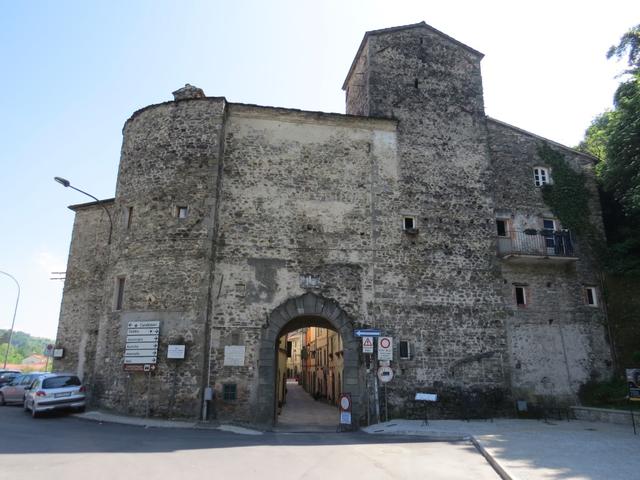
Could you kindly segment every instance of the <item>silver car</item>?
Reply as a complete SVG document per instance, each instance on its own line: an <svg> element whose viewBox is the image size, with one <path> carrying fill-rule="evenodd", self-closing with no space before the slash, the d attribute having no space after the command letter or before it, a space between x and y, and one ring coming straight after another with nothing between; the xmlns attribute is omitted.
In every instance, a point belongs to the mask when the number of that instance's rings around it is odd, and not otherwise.
<svg viewBox="0 0 640 480"><path fill-rule="evenodd" d="M5 405L9 403L23 403L25 399L25 392L37 377L44 374L41 372L34 372L27 374L20 374L15 377L8 383L0 387L0 405Z"/></svg>
<svg viewBox="0 0 640 480"><path fill-rule="evenodd" d="M24 404L24 411L30 411L33 417L37 417L41 413L61 409L73 409L79 411L84 411L85 407L85 388L80 380L76 375L60 373L40 374L27 389Z"/></svg>

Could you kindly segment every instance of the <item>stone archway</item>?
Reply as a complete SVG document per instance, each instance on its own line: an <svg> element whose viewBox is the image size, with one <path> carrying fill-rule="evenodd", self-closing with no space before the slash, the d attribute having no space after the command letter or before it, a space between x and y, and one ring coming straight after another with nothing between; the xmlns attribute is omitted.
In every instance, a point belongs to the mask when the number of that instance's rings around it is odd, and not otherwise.
<svg viewBox="0 0 640 480"><path fill-rule="evenodd" d="M299 297L291 298L273 310L268 319L267 325L263 328L259 354L259 382L256 414L255 421L259 424L273 424L275 419L275 377L277 368L276 341L282 334L310 324L309 319L314 319L313 326L326 326L338 332L342 337L344 357L343 378L344 392L349 392L352 396L353 409L352 416L354 424L358 423L361 401L361 391L359 379L359 355L358 342L353 335L353 321L336 302L311 293L307 293Z"/></svg>

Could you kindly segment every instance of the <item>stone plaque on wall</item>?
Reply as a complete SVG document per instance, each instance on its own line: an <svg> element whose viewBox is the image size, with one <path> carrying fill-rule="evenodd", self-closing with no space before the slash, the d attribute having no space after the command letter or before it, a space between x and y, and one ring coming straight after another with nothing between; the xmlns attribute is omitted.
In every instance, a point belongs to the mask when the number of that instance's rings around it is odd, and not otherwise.
<svg viewBox="0 0 640 480"><path fill-rule="evenodd" d="M244 366L245 350L245 346L232 345L230 346L225 346L224 362L224 366Z"/></svg>

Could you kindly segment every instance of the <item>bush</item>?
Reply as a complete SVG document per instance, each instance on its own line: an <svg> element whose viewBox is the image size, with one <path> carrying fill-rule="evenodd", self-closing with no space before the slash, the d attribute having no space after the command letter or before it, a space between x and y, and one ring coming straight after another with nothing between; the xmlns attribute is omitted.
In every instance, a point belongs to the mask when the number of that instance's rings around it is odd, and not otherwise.
<svg viewBox="0 0 640 480"><path fill-rule="evenodd" d="M582 404L586 406L592 406L596 407L605 406L621 406L626 405L628 392L628 386L626 380L619 378L613 378L607 381L589 381L581 386L578 394Z"/></svg>

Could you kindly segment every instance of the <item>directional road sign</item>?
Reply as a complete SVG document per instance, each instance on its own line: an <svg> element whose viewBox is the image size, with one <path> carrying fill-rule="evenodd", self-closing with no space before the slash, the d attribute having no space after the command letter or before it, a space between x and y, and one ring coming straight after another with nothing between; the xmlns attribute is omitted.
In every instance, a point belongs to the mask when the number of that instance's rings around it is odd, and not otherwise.
<svg viewBox="0 0 640 480"><path fill-rule="evenodd" d="M153 356L148 356L150 357L125 357L124 362L126 364L154 364L156 363L157 357Z"/></svg>
<svg viewBox="0 0 640 480"><path fill-rule="evenodd" d="M128 328L132 329L133 328L159 328L160 325L160 321L132 321L128 322Z"/></svg>
<svg viewBox="0 0 640 480"><path fill-rule="evenodd" d="M371 328L369 329L358 329L354 330L354 336L358 337L371 336L377 337L381 335L381 334L380 330Z"/></svg>
<svg viewBox="0 0 640 480"><path fill-rule="evenodd" d="M159 333L159 328L131 328L127 330L127 334L128 336L137 335L158 335Z"/></svg>

